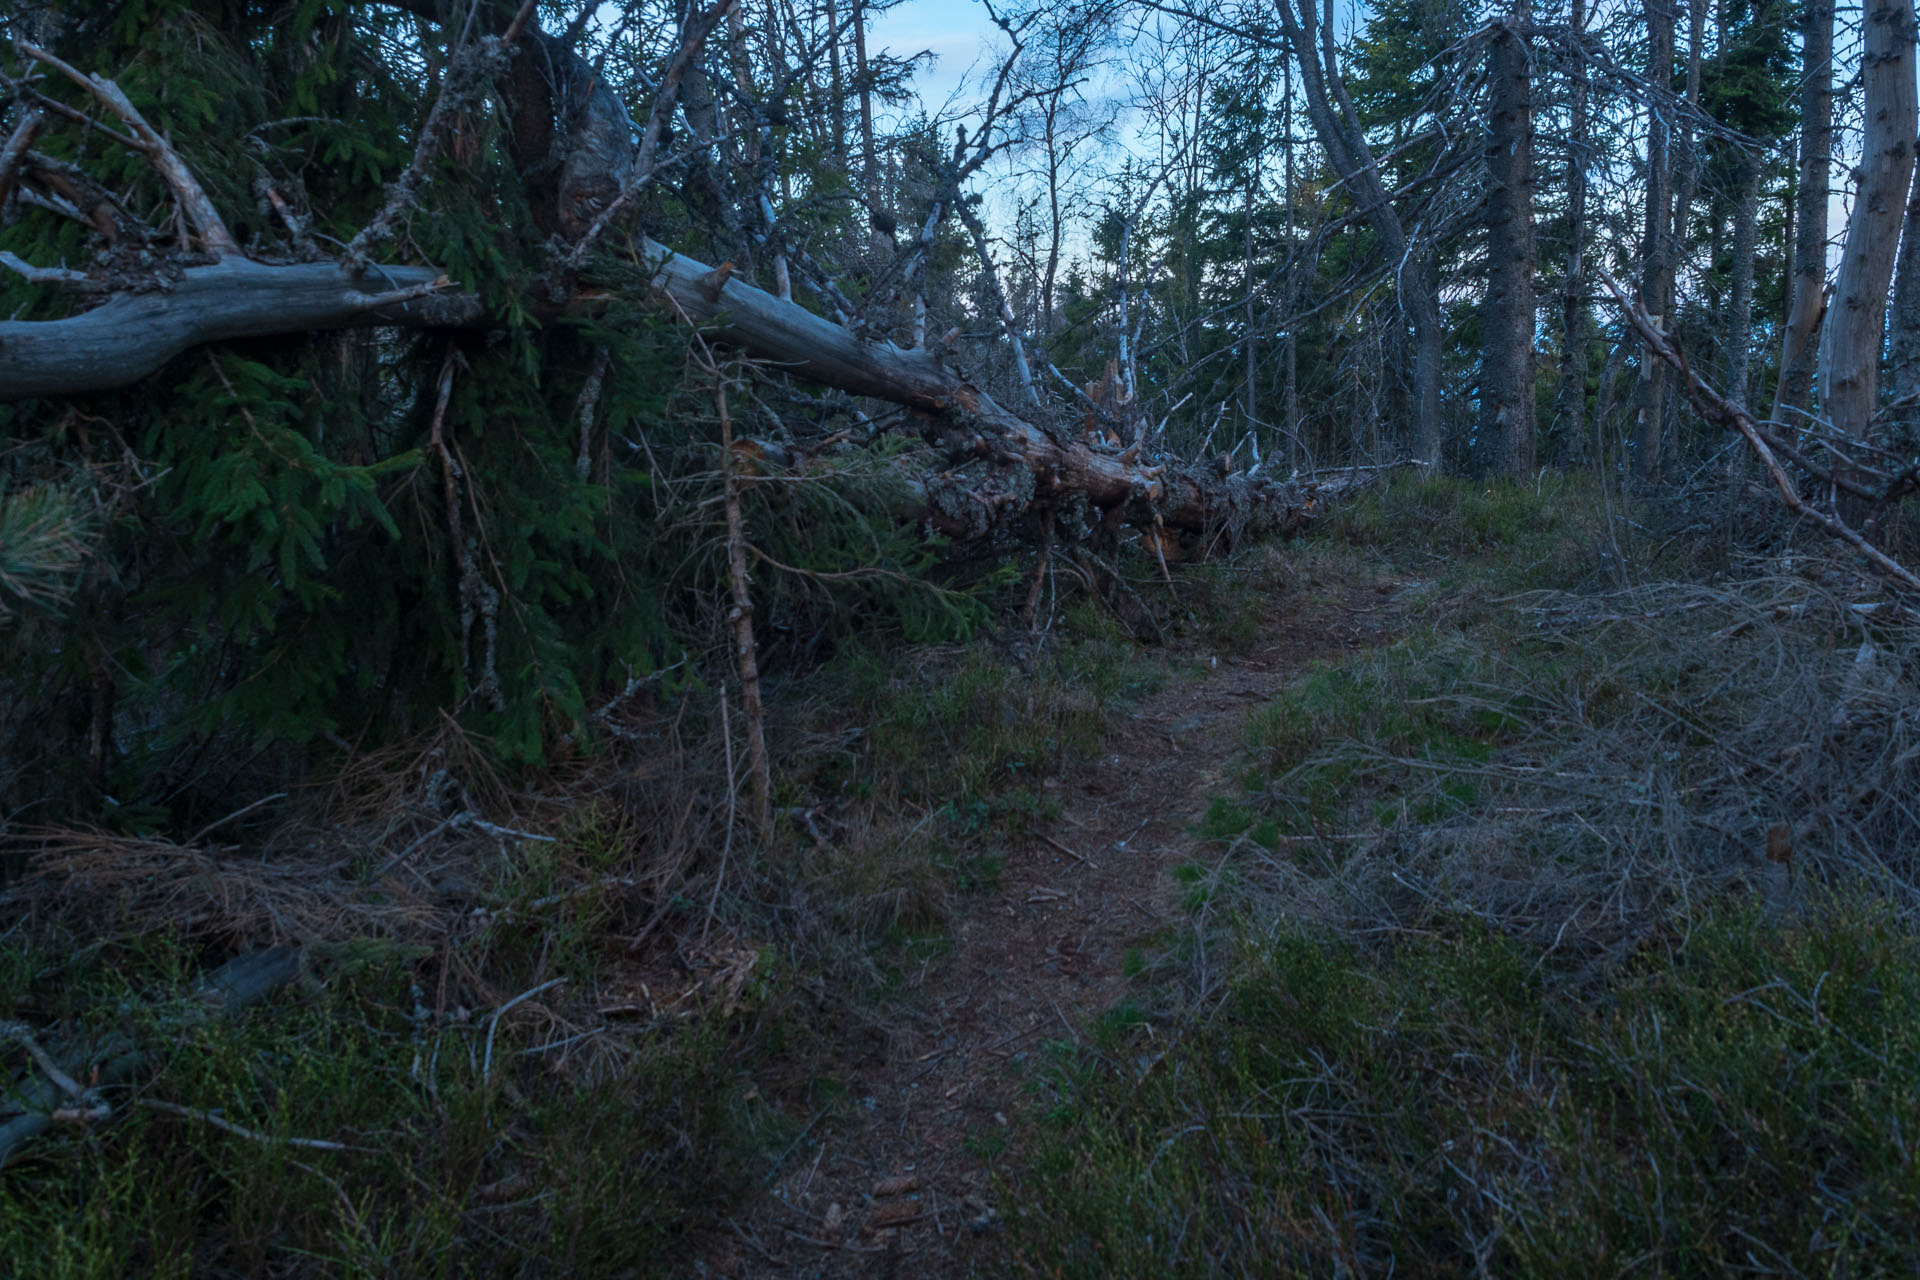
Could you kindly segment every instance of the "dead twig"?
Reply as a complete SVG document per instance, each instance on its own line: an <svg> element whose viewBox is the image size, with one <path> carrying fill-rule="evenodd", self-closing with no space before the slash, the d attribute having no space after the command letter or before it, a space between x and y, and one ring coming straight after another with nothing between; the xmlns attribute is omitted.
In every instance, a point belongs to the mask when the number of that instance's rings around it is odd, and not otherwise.
<svg viewBox="0 0 1920 1280"><path fill-rule="evenodd" d="M485 36L474 44L456 51L448 64L440 93L419 132L414 155L407 169L388 187L383 207L346 247L345 262L357 269L366 267L371 249L391 236L397 219L416 204L418 194L451 116L476 105L493 78L505 66L511 54L510 40ZM515 17L513 34L515 39L523 18Z"/></svg>
<svg viewBox="0 0 1920 1280"><path fill-rule="evenodd" d="M507 1013L520 1004L568 980L563 976L548 981L519 994L498 1007L491 1016L483 1060L482 1080L490 1081L495 1042L499 1026Z"/></svg>
<svg viewBox="0 0 1920 1280"><path fill-rule="evenodd" d="M37 1042L30 1028L20 1023L0 1024L0 1034L11 1038L20 1044L53 1084L70 1098L78 1101L85 1098L87 1091L59 1066Z"/></svg>
<svg viewBox="0 0 1920 1280"><path fill-rule="evenodd" d="M46 121L45 113L37 109L29 109L24 114L5 144L0 147L0 204L4 203L9 192L15 169Z"/></svg>
<svg viewBox="0 0 1920 1280"><path fill-rule="evenodd" d="M1760 425L1744 407L1730 402L1695 372L1639 301L1629 298L1622 286L1603 270L1595 269L1596 278L1609 290L1650 353L1678 371L1695 410L1710 422L1731 428L1743 436L1767 470L1785 505L1833 538L1847 544L1867 558L1885 577L1911 593L1920 594L1920 576L1899 563L1851 527L1836 511L1824 511L1802 498L1795 483L1779 462Z"/></svg>
<svg viewBox="0 0 1920 1280"><path fill-rule="evenodd" d="M58 71L100 101L129 128L136 146L153 166L175 197L186 223L199 238L203 247L216 257L239 256L241 250L206 193L182 158L145 118L114 82L97 75L86 75L49 52L24 41L14 41L20 52Z"/></svg>
<svg viewBox="0 0 1920 1280"><path fill-rule="evenodd" d="M1058 851L1093 869L1098 870L1097 865L1090 858L1078 853L1049 835L1042 833L1039 839Z"/></svg>
<svg viewBox="0 0 1920 1280"><path fill-rule="evenodd" d="M137 1099L137 1106L196 1121L241 1138L265 1144L297 1147L307 1149L333 1151L364 1151L368 1149L326 1140L277 1136L259 1132L223 1119L217 1111L197 1109L151 1099Z"/></svg>

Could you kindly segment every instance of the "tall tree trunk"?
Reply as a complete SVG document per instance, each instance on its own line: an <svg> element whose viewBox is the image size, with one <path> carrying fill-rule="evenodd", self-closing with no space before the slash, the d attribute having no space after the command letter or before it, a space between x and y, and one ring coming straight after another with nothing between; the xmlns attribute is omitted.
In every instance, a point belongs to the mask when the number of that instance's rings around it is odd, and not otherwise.
<svg viewBox="0 0 1920 1280"><path fill-rule="evenodd" d="M1438 468L1443 455L1441 392L1445 335L1440 311L1436 268L1432 249L1421 244L1406 254L1400 274L1399 293L1413 333L1413 460L1429 468Z"/></svg>
<svg viewBox="0 0 1920 1280"><path fill-rule="evenodd" d="M1562 342L1560 381L1554 415L1569 461L1577 461L1587 448L1587 389L1590 355L1590 312L1588 307L1585 254L1588 184L1587 163L1590 129L1588 115L1589 80L1583 50L1587 13L1586 0L1571 0L1568 41L1570 62L1568 163L1566 176L1569 246L1561 306Z"/></svg>
<svg viewBox="0 0 1920 1280"><path fill-rule="evenodd" d="M1308 267L1296 261L1288 275L1285 287L1285 313L1288 317L1284 349L1284 379L1285 424L1288 435L1288 468L1290 473L1297 472L1301 461L1300 433L1301 427L1297 362L1297 339L1298 321L1295 317L1299 295L1299 282ZM1283 68L1282 126L1283 130L1283 179L1282 196L1285 212L1286 244L1291 252L1295 241L1295 184L1292 69L1289 61Z"/></svg>
<svg viewBox="0 0 1920 1280"><path fill-rule="evenodd" d="M1300 70L1309 118L1329 157L1380 242L1380 250L1398 266L1395 276L1397 294L1412 331L1414 350L1414 419L1412 432L1415 461L1430 467L1439 465L1441 450L1441 359L1444 339L1432 247L1412 242L1390 198L1340 74L1332 33L1317 11L1315 0L1280 0L1275 7Z"/></svg>
<svg viewBox="0 0 1920 1280"><path fill-rule="evenodd" d="M1660 325L1670 326L1669 303L1673 274L1670 229L1674 180L1671 143L1676 105L1671 92L1675 15L1673 0L1645 0L1649 47L1649 122L1647 194L1643 273L1640 292L1646 307ZM1658 484L1661 473L1661 452L1665 413L1666 370L1661 362L1646 354L1641 367L1642 391L1635 434L1636 470L1643 483Z"/></svg>
<svg viewBox="0 0 1920 1280"><path fill-rule="evenodd" d="M828 153L830 163L837 164L843 174L847 170L846 140L847 136L846 91L839 5L836 0L826 0L826 18L829 29L829 61L831 100L828 106L828 115L833 135Z"/></svg>
<svg viewBox="0 0 1920 1280"><path fill-rule="evenodd" d="M1254 182L1250 180L1245 187L1243 201L1243 286L1245 290L1243 350L1244 360L1244 399L1245 413L1250 430L1256 429L1258 421L1256 398L1256 369L1257 337L1256 332L1253 246Z"/></svg>
<svg viewBox="0 0 1920 1280"><path fill-rule="evenodd" d="M863 0L852 0L852 30L854 42L855 72L859 107L862 172L862 186L870 205L877 205L880 197L879 170L873 114L872 89L866 42L866 7Z"/></svg>
<svg viewBox="0 0 1920 1280"><path fill-rule="evenodd" d="M1488 240L1488 283L1483 312L1483 350L1480 396L1480 431L1495 451L1496 469L1512 477L1532 472L1535 456L1534 250L1531 157L1533 134L1532 99L1525 9L1519 6L1494 32L1489 55L1490 94L1485 152L1487 187L1483 207Z"/></svg>
<svg viewBox="0 0 1920 1280"><path fill-rule="evenodd" d="M1049 212L1049 246L1042 288L1039 334L1043 341L1051 337L1053 329L1054 301L1058 269L1063 251L1064 223L1060 184L1061 157L1058 152L1057 123L1058 99L1047 104L1045 120L1046 171Z"/></svg>
<svg viewBox="0 0 1920 1280"><path fill-rule="evenodd" d="M1759 197L1762 172L1759 156L1740 146L1735 151L1735 186L1732 225L1732 276L1726 338L1727 347L1725 396L1742 407L1748 405L1752 342L1752 318Z"/></svg>
<svg viewBox="0 0 1920 1280"><path fill-rule="evenodd" d="M765 740L765 715L760 682L754 612L741 498L742 487L728 402L726 373L716 367L714 395L721 436L721 458L728 567L732 602L727 616L734 634L734 657L741 684L749 778L750 814L755 834L764 840L772 830L770 770Z"/></svg>
<svg viewBox="0 0 1920 1280"><path fill-rule="evenodd" d="M1920 444L1920 162L1916 163L1896 265L1890 320L1889 388L1892 398L1888 413L1889 443L1895 448L1910 451Z"/></svg>
<svg viewBox="0 0 1920 1280"><path fill-rule="evenodd" d="M1861 66L1865 105L1860 176L1835 290L1835 302L1823 351L1821 382L1827 411L1837 432L1858 439L1870 438L1879 391L1879 372L1888 294L1913 167L1916 129L1920 122L1914 66L1914 0L1867 0Z"/></svg>
<svg viewBox="0 0 1920 1280"><path fill-rule="evenodd" d="M1834 129L1833 44L1835 9L1833 0L1805 0L1802 12L1801 122L1796 179L1797 197L1793 212L1796 230L1788 311L1782 343L1781 370L1770 420L1783 425L1790 416L1811 409L1815 359L1814 336L1824 316L1829 189Z"/></svg>

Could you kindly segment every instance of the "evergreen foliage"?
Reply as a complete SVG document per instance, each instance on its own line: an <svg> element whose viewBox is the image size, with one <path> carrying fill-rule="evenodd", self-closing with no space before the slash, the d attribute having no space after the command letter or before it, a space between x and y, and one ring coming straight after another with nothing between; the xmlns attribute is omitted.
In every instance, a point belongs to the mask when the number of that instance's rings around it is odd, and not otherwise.
<svg viewBox="0 0 1920 1280"><path fill-rule="evenodd" d="M140 830L230 806L233 793L286 780L341 746L368 747L416 732L450 712L504 761L540 761L560 741L591 737L593 700L714 641L716 507L686 496L716 474L700 380L686 372L684 330L647 304L637 252L616 245L596 270L613 302L593 315L541 324L544 252L505 154L500 113L482 104L450 123L386 259L430 261L489 305L485 332L419 337L379 328L251 341L189 353L131 391L0 407L0 609L4 609L0 811L35 821L82 816ZM353 237L384 204L387 184L408 164L444 67L392 52L414 38L413 19L386 6L137 0L75 18L50 41L56 54L111 76L194 167L238 238L257 259L286 261ZM941 637L972 625L970 606L946 590L896 590L923 577L938 549L908 532L883 527L828 482L753 490L753 532L791 574L768 572L768 615L798 634L864 624ZM103 179L143 216L167 199L145 159L80 128L48 131L45 150ZM86 262L90 230L35 207L0 231L0 245L34 262ZM838 236L847 218L844 175L815 163L798 177L814 193L788 235ZM52 317L70 304L50 290L1 276L0 306L25 317ZM678 192L656 196L660 226L694 222ZM583 434L580 401L603 351L594 425ZM42 86L83 111L92 104L68 84ZM293 233L273 198L307 225Z"/></svg>

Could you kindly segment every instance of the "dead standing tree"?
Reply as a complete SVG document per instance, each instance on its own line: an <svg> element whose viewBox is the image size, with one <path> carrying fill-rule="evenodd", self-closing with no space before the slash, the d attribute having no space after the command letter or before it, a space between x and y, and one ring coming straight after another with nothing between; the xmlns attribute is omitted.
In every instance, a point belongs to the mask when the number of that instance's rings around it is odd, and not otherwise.
<svg viewBox="0 0 1920 1280"><path fill-rule="evenodd" d="M1362 123L1347 90L1330 24L1322 18L1313 0L1278 0L1276 11L1300 71L1309 118L1331 161L1395 266L1396 290L1413 335L1413 452L1418 463L1434 467L1440 462L1442 411L1441 400L1444 321L1441 313L1433 243L1408 227L1386 185Z"/></svg>

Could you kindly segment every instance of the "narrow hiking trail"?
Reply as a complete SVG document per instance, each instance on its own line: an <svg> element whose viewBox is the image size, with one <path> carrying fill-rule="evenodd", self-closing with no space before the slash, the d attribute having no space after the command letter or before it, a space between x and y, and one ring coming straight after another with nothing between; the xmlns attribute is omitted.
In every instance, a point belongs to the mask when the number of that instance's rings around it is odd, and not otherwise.
<svg viewBox="0 0 1920 1280"><path fill-rule="evenodd" d="M1020 1095L1030 1053L1047 1041L1078 1040L1089 1020L1120 1003L1128 988L1126 953L1187 922L1171 872L1204 851L1190 830L1214 796L1227 793L1249 713L1267 704L1315 659L1379 644L1393 631L1392 584L1351 586L1312 618L1275 616L1252 643L1232 653L1189 652L1187 669L1118 718L1098 756L1045 783L1061 812L1043 831L1008 845L996 888L962 904L948 952L925 976L916 1010L889 1031L884 1049L849 1068L854 1121L816 1133L817 1144L740 1222L736 1274L759 1277L949 1277L998 1268L1000 1219L1011 1211L993 1177L1018 1158ZM1295 613L1286 599L1275 614Z"/></svg>

